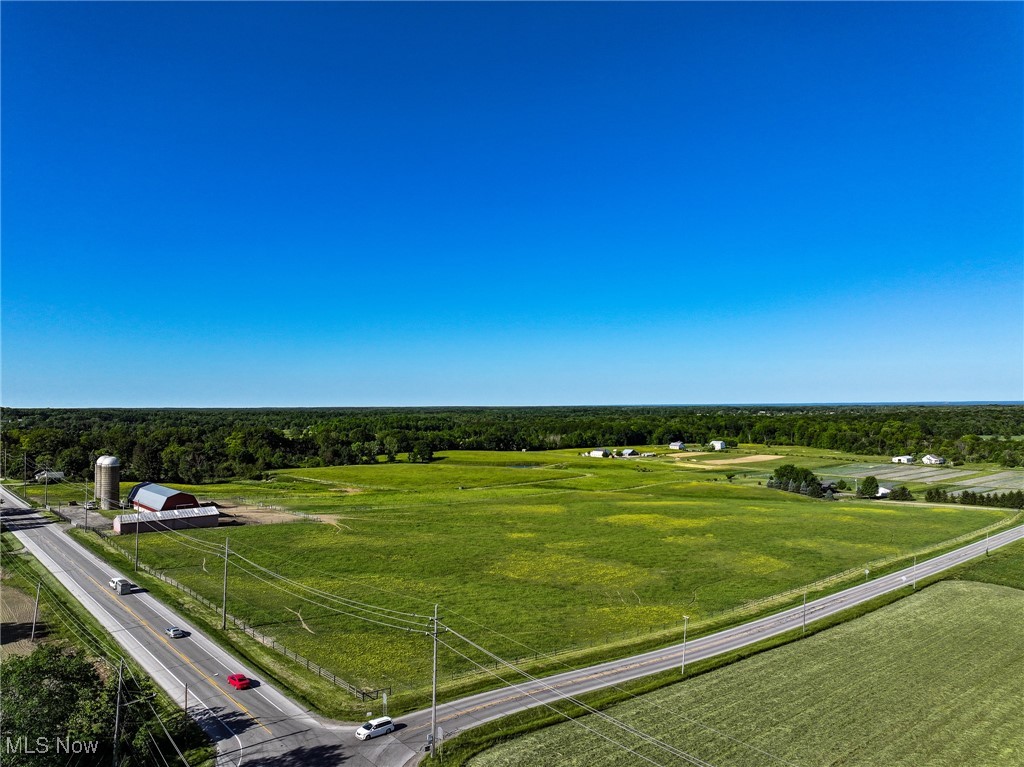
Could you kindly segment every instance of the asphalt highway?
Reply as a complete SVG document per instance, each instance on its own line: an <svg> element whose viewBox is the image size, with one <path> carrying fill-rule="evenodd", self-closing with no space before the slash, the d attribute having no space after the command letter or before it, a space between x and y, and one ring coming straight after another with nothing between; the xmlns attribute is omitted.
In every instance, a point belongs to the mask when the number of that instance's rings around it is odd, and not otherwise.
<svg viewBox="0 0 1024 767"><path fill-rule="evenodd" d="M396 718L397 732L363 743L354 738L355 725L329 721L301 707L268 683L259 683L259 674L193 629L187 617L176 614L143 590L119 597L106 584L114 576L132 577L130 570L117 571L81 547L57 525L28 510L17 496L0 487L4 499L3 522L116 639L150 676L182 706L188 686L188 709L218 745L218 765L237 767L244 765L329 765L397 767L414 764L421 758L431 725L429 709ZM509 670L497 670L512 685L437 706L437 716L444 738L521 710L682 666L683 645L674 646L537 680L524 680ZM1024 524L922 563L914 567L877 578L827 597L717 633L688 641L684 650L687 663L734 650L831 615L891 591L914 588L915 578L924 578L1024 537ZM244 673L258 682L251 690L236 691L226 684L227 674ZM189 633L179 640L164 636L164 629L174 624Z"/></svg>

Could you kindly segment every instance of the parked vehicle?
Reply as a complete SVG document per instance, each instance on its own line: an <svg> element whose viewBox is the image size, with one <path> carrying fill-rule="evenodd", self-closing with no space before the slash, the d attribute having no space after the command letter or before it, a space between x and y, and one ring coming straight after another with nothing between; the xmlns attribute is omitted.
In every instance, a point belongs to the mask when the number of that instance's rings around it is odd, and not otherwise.
<svg viewBox="0 0 1024 767"><path fill-rule="evenodd" d="M98 507L96 501L89 501L85 503L84 509L88 510L96 510Z"/></svg>
<svg viewBox="0 0 1024 767"><path fill-rule="evenodd" d="M114 577L107 583L114 591L120 595L130 594L134 586L132 582L125 578L121 577Z"/></svg>
<svg viewBox="0 0 1024 767"><path fill-rule="evenodd" d="M370 739L379 735L389 734L395 730L393 720L389 717L380 717L366 722L357 729L355 734L357 739L362 740Z"/></svg>
<svg viewBox="0 0 1024 767"><path fill-rule="evenodd" d="M164 632L168 637L173 638L180 638L185 636L185 632L180 629L181 628L174 626L165 628Z"/></svg>
<svg viewBox="0 0 1024 767"><path fill-rule="evenodd" d="M251 680L243 674L232 674L227 677L228 684L238 690L248 689L251 685Z"/></svg>

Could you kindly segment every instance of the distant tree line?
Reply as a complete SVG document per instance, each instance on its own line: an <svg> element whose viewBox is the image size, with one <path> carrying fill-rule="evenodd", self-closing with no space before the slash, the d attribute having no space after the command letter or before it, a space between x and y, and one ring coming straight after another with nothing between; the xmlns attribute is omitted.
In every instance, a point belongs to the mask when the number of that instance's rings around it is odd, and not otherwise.
<svg viewBox="0 0 1024 767"><path fill-rule="evenodd" d="M675 441L703 445L714 439L771 446L794 445L872 455L937 453L953 463L982 461L1012 466L1024 465L1024 443L1012 438L1024 434L1024 407L1006 405L966 406L698 407L623 407L322 409L0 409L0 442L8 475L17 476L24 457L74 476L90 477L96 456L114 454L122 460L124 479L195 483L235 477L253 479L272 469L395 461L400 454L414 461L429 461L438 450L533 450L663 444Z"/></svg>
<svg viewBox="0 0 1024 767"><path fill-rule="evenodd" d="M1024 491L1010 491L1002 493L980 493L972 491L964 491L953 494L942 488L929 488L925 493L925 500L929 502L956 503L967 505L976 505L998 507L1012 509L1024 509Z"/></svg>

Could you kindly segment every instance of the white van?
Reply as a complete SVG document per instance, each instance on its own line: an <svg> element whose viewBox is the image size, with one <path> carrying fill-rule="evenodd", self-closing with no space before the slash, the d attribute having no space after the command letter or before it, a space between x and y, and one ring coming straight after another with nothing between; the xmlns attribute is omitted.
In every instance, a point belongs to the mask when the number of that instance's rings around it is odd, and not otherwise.
<svg viewBox="0 0 1024 767"><path fill-rule="evenodd" d="M117 594L122 595L131 593L133 586L132 582L125 578L121 577L115 577L110 580L108 584Z"/></svg>
<svg viewBox="0 0 1024 767"><path fill-rule="evenodd" d="M386 716L370 720L357 729L355 734L357 739L362 740L367 740L382 735L391 733L395 729L391 718Z"/></svg>

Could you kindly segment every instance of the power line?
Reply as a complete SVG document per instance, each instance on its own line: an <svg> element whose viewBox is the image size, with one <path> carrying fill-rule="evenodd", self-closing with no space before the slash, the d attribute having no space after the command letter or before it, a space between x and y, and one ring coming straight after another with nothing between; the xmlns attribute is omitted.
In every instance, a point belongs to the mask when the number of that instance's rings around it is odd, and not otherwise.
<svg viewBox="0 0 1024 767"><path fill-rule="evenodd" d="M602 719L610 722L615 725L668 752L700 767L713 767L710 763L666 743L661 740L623 722L574 696L561 693L554 687L503 659L459 633L446 626L449 632L495 661L503 665L565 700L570 701Z"/></svg>
<svg viewBox="0 0 1024 767"><path fill-rule="evenodd" d="M583 722L549 703L538 698L532 693L503 677L495 671L483 665L443 640L437 640L450 650L487 673L492 675L507 686L517 690L568 720L582 727L590 732L639 758L646 762L663 767L660 763L605 734L587 725Z"/></svg>
<svg viewBox="0 0 1024 767"><path fill-rule="evenodd" d="M633 700L662 711L666 711L673 717L694 725L791 767L799 766L757 746L730 735L700 721L669 709L650 698L650 694L636 694L618 685L609 685L607 689L614 689L627 695ZM524 643L476 621L449 609L449 612L528 650L539 657L540 653ZM569 670L575 670L571 665L562 661L554 660L557 664Z"/></svg>
<svg viewBox="0 0 1024 767"><path fill-rule="evenodd" d="M231 552L235 555L231 560L234 567L262 582L286 592L295 597L332 611L362 620L389 625L387 621L408 624L421 631L428 617L377 606L338 596L307 585L271 570L236 552ZM154 520L155 525L166 527L166 531L158 529L154 530L184 547L206 554L222 558L223 554L219 547L172 529L160 520ZM261 577L238 563L238 559L245 562L272 578L315 596L341 605L350 610L361 612L383 620L377 620L335 608L320 601L314 601ZM191 542L198 545L190 545L178 537ZM410 616L421 620L413 620L401 616ZM398 626L403 630L410 630L405 626Z"/></svg>

